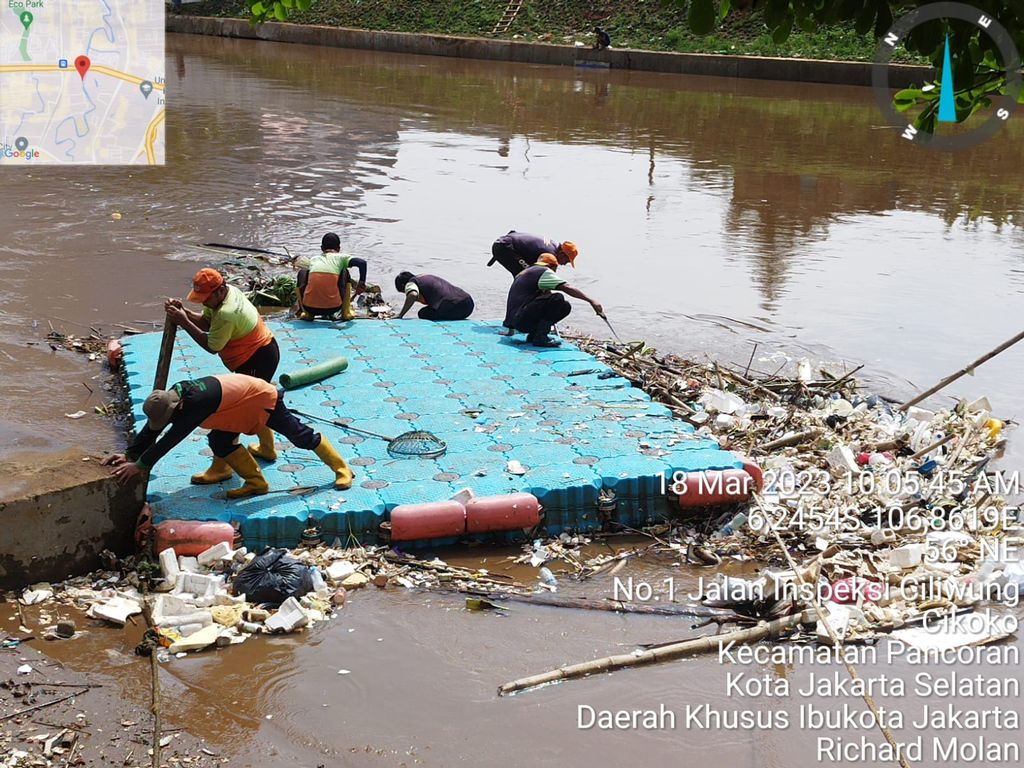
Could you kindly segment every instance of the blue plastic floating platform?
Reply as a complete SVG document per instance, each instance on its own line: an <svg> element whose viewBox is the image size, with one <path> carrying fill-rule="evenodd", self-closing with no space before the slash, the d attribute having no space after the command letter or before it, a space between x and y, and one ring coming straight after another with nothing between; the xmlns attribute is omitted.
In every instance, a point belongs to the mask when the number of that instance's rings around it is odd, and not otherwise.
<svg viewBox="0 0 1024 768"><path fill-rule="evenodd" d="M465 487L482 497L523 491L536 494L544 508L548 533L599 528L597 501L601 488L613 489L618 499L616 519L632 527L663 519L670 514L661 479L679 471L739 469L743 463L711 440L693 435L693 427L671 417L670 411L622 378L598 378L608 367L572 345L542 350L502 336L495 322L359 321L344 323L270 322L281 349L280 374L338 356L348 357L349 369L318 384L285 393L289 407L329 420L350 419L350 425L392 437L415 428L433 432L448 444L448 453L437 459L391 458L385 441L353 434L315 421L311 426L327 435L356 472L351 490L335 491L332 473L313 454L282 441L278 444L279 458L272 464L261 463L272 493L232 502L224 499L224 488L239 485L237 478L218 486L191 486L189 476L208 467L211 455L202 429L171 451L151 472L148 497L156 518L239 522L246 545L255 551L265 546L296 546L311 517L328 542L335 536L373 543L386 516L396 505L446 500ZM151 387L162 335L152 332L124 340L124 359L136 426L144 424L141 406ZM169 383L226 372L218 358L199 349L184 333L177 336ZM510 474L507 464L514 459L527 469L524 475ZM597 373L569 375L595 368Z"/></svg>

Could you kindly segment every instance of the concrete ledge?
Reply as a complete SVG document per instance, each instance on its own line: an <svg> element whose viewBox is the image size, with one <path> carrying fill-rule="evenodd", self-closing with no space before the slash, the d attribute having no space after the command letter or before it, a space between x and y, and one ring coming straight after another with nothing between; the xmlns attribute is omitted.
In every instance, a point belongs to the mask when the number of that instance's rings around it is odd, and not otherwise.
<svg viewBox="0 0 1024 768"><path fill-rule="evenodd" d="M16 479L13 491L0 500L0 589L13 589L38 581L57 581L99 568L99 555L105 548L123 556L134 551L134 527L145 496L141 481L122 487L114 482L107 469L94 460L84 463L81 453L72 452L58 457L26 457L0 464L0 476Z"/></svg>
<svg viewBox="0 0 1024 768"><path fill-rule="evenodd" d="M242 19L168 15L166 29L170 32L413 54L566 66L588 66L679 74L778 80L870 87L872 65L868 63L801 59L677 53L625 49L595 50L562 45L439 35L377 31L271 22L257 27ZM894 65L891 69L891 87L904 87L930 76L931 68Z"/></svg>

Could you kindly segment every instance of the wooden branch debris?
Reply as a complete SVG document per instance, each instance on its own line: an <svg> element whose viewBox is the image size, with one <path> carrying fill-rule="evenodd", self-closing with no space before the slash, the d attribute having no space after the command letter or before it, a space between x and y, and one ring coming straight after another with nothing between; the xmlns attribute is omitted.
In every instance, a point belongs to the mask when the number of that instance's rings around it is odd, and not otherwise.
<svg viewBox="0 0 1024 768"><path fill-rule="evenodd" d="M711 652L728 643L745 644L778 637L802 624L814 623L814 612L810 609L805 611L746 629L689 640L653 648L637 653L616 655L564 667L506 683L498 688L498 696L514 693L550 683L581 678L591 674L670 661L696 654Z"/></svg>

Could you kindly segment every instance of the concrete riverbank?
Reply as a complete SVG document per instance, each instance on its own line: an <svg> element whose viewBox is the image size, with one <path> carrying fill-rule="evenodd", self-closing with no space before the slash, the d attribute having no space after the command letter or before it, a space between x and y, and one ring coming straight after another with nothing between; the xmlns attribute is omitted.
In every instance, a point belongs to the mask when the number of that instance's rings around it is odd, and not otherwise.
<svg viewBox="0 0 1024 768"><path fill-rule="evenodd" d="M0 528L5 532L0 539L0 589L10 589L39 581L58 580L99 568L101 551L108 549L122 556L133 552L135 522L143 504L144 484L137 482L121 487L111 478L108 470L92 457L85 461L81 452L71 451L57 456L26 457L0 463L0 476L14 479L0 497Z"/></svg>
<svg viewBox="0 0 1024 768"><path fill-rule="evenodd" d="M680 74L862 86L871 86L872 63L802 59L663 52L629 49L597 50L573 46L441 35L392 32L270 22L256 27L243 19L184 16L169 16L166 23L168 32L414 54L552 65L618 69ZM931 74L929 68L894 64L890 69L890 86L905 87Z"/></svg>

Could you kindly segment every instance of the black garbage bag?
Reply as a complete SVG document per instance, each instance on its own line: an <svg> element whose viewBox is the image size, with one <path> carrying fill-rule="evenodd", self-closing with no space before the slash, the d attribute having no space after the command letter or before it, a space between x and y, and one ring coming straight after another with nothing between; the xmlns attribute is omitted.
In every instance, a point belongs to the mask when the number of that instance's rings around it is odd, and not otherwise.
<svg viewBox="0 0 1024 768"><path fill-rule="evenodd" d="M290 556L286 549L276 549L268 548L235 576L233 584L235 594L245 594L248 602L278 606L289 597L300 597L312 591L313 587L309 566Z"/></svg>

